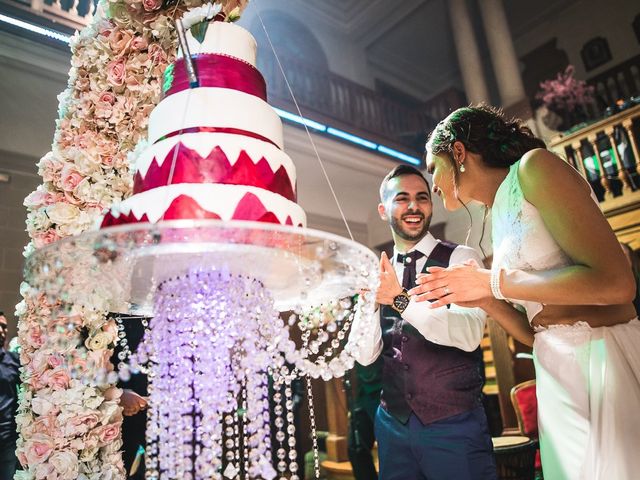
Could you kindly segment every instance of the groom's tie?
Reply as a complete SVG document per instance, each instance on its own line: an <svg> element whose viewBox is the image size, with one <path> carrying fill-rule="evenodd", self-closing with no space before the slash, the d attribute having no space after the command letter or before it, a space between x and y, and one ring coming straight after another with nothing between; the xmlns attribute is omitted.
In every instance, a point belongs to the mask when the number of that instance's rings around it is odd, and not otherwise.
<svg viewBox="0 0 640 480"><path fill-rule="evenodd" d="M401 254L397 254L397 262L402 263L404 266L403 279L402 284L403 288L409 290L415 286L416 272L416 263L418 259L424 257L424 254L416 250L415 250L405 255Z"/></svg>

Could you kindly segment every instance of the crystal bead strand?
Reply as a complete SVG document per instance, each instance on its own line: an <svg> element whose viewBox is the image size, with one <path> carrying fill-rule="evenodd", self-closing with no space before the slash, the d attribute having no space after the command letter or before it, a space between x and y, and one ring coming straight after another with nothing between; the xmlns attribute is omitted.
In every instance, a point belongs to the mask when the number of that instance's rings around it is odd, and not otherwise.
<svg viewBox="0 0 640 480"><path fill-rule="evenodd" d="M318 446L316 424L315 420L314 401L311 380L308 376L305 375L308 398L310 419L310 424L312 439L312 446L314 458L314 471L316 479L320 479L320 475L319 452Z"/></svg>

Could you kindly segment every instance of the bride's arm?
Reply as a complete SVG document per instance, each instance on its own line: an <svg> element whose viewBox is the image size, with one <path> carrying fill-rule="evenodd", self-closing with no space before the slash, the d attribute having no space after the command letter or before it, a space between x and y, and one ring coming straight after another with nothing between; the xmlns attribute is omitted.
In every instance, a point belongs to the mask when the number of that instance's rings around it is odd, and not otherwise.
<svg viewBox="0 0 640 480"><path fill-rule="evenodd" d="M537 149L526 154L520 162L518 176L525 199L537 208L549 232L562 249L575 262L572 266L545 272L504 271L501 278L502 293L507 297L553 304L624 304L632 301L635 294L635 286L632 274L623 252L610 226L591 195L589 186L572 167L547 150Z"/></svg>

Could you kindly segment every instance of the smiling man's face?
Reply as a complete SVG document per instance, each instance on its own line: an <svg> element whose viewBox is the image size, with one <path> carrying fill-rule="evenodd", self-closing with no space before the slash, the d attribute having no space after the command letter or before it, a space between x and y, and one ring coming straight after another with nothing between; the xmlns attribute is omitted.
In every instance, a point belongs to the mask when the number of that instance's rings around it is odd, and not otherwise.
<svg viewBox="0 0 640 480"><path fill-rule="evenodd" d="M432 204L428 185L420 176L411 174L396 176L388 181L384 195L384 201L379 206L379 212L382 218L390 223L396 246L403 250L410 248L417 243L427 234L432 216Z"/></svg>
<svg viewBox="0 0 640 480"><path fill-rule="evenodd" d="M6 318L4 315L0 314L0 348L4 348L5 343L8 330L8 323Z"/></svg>

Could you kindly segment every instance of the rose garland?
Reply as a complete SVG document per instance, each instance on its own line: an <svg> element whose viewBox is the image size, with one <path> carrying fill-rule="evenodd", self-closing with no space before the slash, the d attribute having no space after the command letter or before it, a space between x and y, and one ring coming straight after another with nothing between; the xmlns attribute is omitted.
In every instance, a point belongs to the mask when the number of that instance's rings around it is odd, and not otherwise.
<svg viewBox="0 0 640 480"><path fill-rule="evenodd" d="M146 133L148 115L159 99L161 75L175 53L175 39L171 19L185 9L201 5L203 0L183 0L177 5L163 6L162 0L101 0L91 24L73 37L71 42L72 58L67 89L59 96L59 115L51 151L39 161L38 170L44 182L24 200L28 211L26 224L31 241L25 248L25 255L56 240L93 228L105 208L129 195L133 182L126 156ZM23 301L15 308L19 317L18 333L21 347L21 377L23 382L17 419L19 435L16 453L24 469L17 474L17 479L124 479L124 470L120 453L122 413L118 404L120 392L114 385L113 368L109 362L117 337L114 322L108 319L101 304L91 309L53 299L23 283L21 290ZM226 12L245 5L243 0L221 1Z"/></svg>

